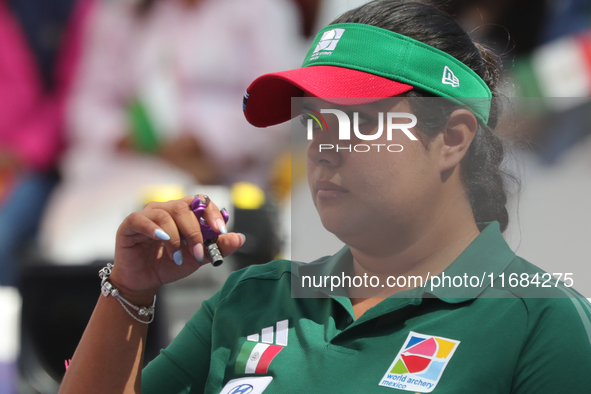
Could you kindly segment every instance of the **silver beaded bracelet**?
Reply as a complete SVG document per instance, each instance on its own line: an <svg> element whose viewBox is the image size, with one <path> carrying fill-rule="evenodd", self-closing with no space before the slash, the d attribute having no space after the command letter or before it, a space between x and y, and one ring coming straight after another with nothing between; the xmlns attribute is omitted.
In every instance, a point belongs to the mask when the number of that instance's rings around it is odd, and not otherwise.
<svg viewBox="0 0 591 394"><path fill-rule="evenodd" d="M101 292L103 296L107 297L110 295L117 299L122 306L131 317L140 323L147 324L151 323L154 319L156 296L155 294L151 307L139 307L134 305L119 294L119 290L114 287L108 280L113 268L113 263L108 263L106 267L102 268L99 272L99 276L101 279ZM142 320L137 317L127 308L125 304L134 309L142 317L150 316L150 320L146 321Z"/></svg>

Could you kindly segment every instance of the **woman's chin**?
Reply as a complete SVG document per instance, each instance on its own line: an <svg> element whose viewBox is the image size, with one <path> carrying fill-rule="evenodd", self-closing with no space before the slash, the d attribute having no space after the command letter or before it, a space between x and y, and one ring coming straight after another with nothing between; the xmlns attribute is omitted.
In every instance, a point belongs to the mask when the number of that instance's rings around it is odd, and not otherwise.
<svg viewBox="0 0 591 394"><path fill-rule="evenodd" d="M344 215L334 213L336 214L330 214L320 215L321 221L324 228L328 231L333 234L342 241L345 242L344 240L354 236L358 235L360 230L361 226L360 224L356 224L354 220L351 220L350 215Z"/></svg>

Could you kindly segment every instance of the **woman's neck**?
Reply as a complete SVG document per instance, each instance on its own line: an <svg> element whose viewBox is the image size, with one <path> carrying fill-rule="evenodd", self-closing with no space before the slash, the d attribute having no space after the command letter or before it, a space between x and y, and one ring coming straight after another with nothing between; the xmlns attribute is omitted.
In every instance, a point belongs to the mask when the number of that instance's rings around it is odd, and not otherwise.
<svg viewBox="0 0 591 394"><path fill-rule="evenodd" d="M354 260L351 275L360 276L378 276L380 284L387 284L388 278L404 276L407 280L405 286L385 286L354 288L350 294L353 305L359 305L360 316L366 310L380 301L398 292L419 286L421 284L407 278L412 277L421 277L424 284L430 276L435 276L441 273L457 258L480 233L475 221L470 207L456 202L440 212L442 213L431 220L427 220L422 223L418 222L411 228L393 230L389 240L386 233L381 241L382 248L368 248L351 246L351 250Z"/></svg>

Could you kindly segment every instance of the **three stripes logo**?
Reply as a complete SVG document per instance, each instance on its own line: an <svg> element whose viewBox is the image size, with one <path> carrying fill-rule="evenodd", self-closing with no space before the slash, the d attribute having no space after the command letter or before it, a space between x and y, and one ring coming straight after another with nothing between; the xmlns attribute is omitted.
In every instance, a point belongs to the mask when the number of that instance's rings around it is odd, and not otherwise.
<svg viewBox="0 0 591 394"><path fill-rule="evenodd" d="M445 84L451 85L453 87L458 87L460 86L460 82L459 80L454 74L448 66L445 66L444 69L442 79L442 83Z"/></svg>
<svg viewBox="0 0 591 394"><path fill-rule="evenodd" d="M260 335L257 333L247 336L247 340L242 347L237 358L235 370L237 374L266 374L270 364L275 357L288 343L288 319L277 322L275 326L263 328Z"/></svg>

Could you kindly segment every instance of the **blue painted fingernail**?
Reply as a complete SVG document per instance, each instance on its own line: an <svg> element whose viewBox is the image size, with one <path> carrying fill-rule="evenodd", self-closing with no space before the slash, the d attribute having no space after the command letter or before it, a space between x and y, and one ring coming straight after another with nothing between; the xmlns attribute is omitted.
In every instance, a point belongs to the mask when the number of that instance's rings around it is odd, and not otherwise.
<svg viewBox="0 0 591 394"><path fill-rule="evenodd" d="M182 252L181 250L177 250L173 255L173 258L176 264L178 265L182 265L183 261L183 257Z"/></svg>
<svg viewBox="0 0 591 394"><path fill-rule="evenodd" d="M227 230L224 221L220 219L217 219L216 222L216 224L218 228L222 235L223 234L227 234Z"/></svg>
<svg viewBox="0 0 591 394"><path fill-rule="evenodd" d="M166 241L170 240L170 236L167 233L160 229L156 229L155 232L155 236L162 240Z"/></svg>

